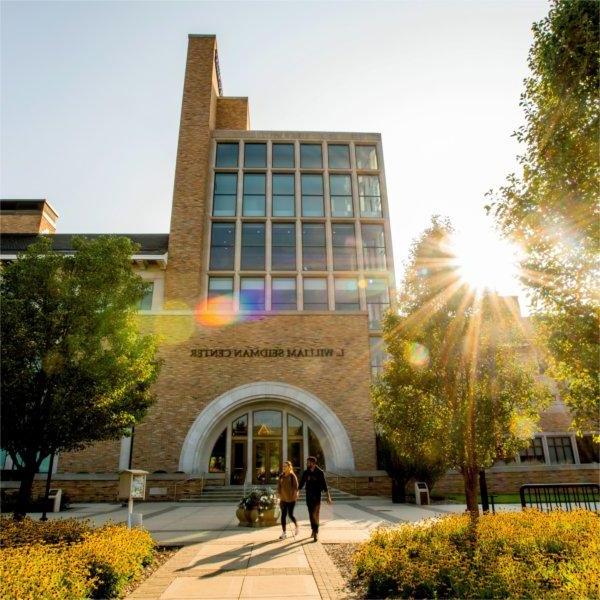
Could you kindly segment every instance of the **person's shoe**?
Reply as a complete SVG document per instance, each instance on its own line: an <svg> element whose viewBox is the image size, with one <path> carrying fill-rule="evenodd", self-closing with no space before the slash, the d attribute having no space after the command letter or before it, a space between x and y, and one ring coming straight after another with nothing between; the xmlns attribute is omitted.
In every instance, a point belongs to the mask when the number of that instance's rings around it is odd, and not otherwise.
<svg viewBox="0 0 600 600"><path fill-rule="evenodd" d="M318 534L317 532L313 532L312 537L313 537L313 541L316 542L318 541Z"/></svg>
<svg viewBox="0 0 600 600"><path fill-rule="evenodd" d="M282 532L282 533L279 537L279 538L277 539L282 540L286 539L287 536L286 532Z"/></svg>

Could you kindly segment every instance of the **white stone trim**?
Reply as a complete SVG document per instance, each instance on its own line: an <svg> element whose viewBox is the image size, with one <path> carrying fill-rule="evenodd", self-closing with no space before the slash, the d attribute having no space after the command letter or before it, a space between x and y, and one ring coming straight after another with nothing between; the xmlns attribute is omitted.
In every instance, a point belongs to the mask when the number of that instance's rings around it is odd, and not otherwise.
<svg viewBox="0 0 600 600"><path fill-rule="evenodd" d="M290 407L295 407L310 416L324 437L320 440L324 452L328 470L354 470L355 466L352 447L347 432L336 414L319 398L302 389L288 384L276 382L259 382L240 386L221 395L208 404L199 414L190 428L182 446L179 463L179 470L188 473L197 473L205 470L212 447L210 443L215 435L215 427L222 425L224 416L236 410L242 409L248 402L264 400L276 400Z"/></svg>

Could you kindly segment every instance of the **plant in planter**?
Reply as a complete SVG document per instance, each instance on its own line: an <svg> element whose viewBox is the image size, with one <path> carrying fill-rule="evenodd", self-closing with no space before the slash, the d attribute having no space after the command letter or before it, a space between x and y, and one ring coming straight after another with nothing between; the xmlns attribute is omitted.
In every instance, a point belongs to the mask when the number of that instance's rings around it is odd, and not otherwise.
<svg viewBox="0 0 600 600"><path fill-rule="evenodd" d="M271 526L276 525L280 515L279 502L273 490L268 488L254 488L242 498L238 506L236 513L240 526L258 527L263 526Z"/></svg>

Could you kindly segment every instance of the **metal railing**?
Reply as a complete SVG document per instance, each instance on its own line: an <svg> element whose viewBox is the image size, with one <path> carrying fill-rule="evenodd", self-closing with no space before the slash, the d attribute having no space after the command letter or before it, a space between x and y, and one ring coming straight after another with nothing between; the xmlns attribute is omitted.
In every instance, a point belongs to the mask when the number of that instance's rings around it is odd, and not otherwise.
<svg viewBox="0 0 600 600"><path fill-rule="evenodd" d="M519 491L522 508L532 507L544 511L559 509L570 511L579 508L583 508L592 511L598 512L600 501L600 485L592 483L582 483L578 484L567 483L563 484L526 484L521 486Z"/></svg>

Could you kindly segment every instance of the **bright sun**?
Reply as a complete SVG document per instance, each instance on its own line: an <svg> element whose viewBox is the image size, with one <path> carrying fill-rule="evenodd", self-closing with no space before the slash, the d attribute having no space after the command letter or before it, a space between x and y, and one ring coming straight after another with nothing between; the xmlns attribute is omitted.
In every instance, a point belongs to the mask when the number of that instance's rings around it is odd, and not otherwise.
<svg viewBox="0 0 600 600"><path fill-rule="evenodd" d="M457 257L457 265L461 278L475 290L481 291L485 289L493 290L503 295L512 295L518 292L518 273L516 248L505 241L498 238L494 232L480 230L478 231L471 231L467 234L456 232L454 239L454 251Z"/></svg>

